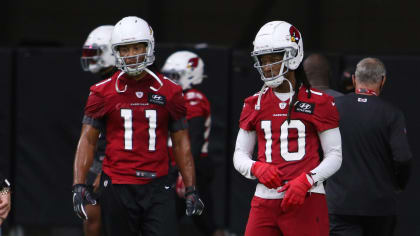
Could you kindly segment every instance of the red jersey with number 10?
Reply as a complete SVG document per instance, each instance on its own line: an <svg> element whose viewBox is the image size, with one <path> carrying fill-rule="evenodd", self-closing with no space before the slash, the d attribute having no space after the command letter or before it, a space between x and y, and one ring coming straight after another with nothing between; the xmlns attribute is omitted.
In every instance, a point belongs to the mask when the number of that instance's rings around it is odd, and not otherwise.
<svg viewBox="0 0 420 236"><path fill-rule="evenodd" d="M298 96L298 101L292 110L290 123L287 122L287 114L289 107L289 100L283 102L276 96L271 88L266 89L261 98L260 106L260 110L256 110L255 107L259 94L246 98L240 120L240 128L249 131L256 131L258 139L258 161L272 163L279 166L284 175L284 180L290 180L296 178L303 172L308 172L318 166L320 162L318 150L320 146L318 135L319 132L338 127L339 123L339 116L332 97L311 88L311 98L308 98L307 87L301 86Z"/></svg>
<svg viewBox="0 0 420 236"><path fill-rule="evenodd" d="M148 74L137 82L121 72L115 74L110 78L92 86L85 110L85 115L92 118L106 120L106 157L103 162L103 171L112 178L114 184L143 184L149 182L151 178L142 178L141 172L151 172L157 177L167 175L168 171L168 150L167 145L169 124L171 120L179 120L186 117L185 100L182 93L182 88L160 74L156 73L162 82L162 86ZM126 88L125 92L117 92L116 85L122 91ZM160 88L155 92L149 87Z"/></svg>

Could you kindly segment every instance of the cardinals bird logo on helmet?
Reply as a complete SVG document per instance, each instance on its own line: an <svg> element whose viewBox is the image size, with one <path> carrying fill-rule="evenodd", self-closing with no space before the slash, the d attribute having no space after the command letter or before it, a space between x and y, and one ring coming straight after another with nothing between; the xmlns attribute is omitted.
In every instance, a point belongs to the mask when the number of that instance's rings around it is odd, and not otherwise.
<svg viewBox="0 0 420 236"><path fill-rule="evenodd" d="M182 86L183 90L189 89L193 85L200 84L205 76L204 74L204 63L202 59L196 54L192 52L188 51L178 51L169 56L166 61L162 69L162 73L166 76Z"/></svg>

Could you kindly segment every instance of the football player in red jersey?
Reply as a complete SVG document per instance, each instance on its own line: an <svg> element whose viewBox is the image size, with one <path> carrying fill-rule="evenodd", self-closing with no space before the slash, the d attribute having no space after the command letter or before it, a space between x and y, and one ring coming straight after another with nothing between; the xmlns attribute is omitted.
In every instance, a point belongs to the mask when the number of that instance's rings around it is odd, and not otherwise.
<svg viewBox="0 0 420 236"><path fill-rule="evenodd" d="M193 217L194 222L205 235L212 235L221 230L216 231L212 213L211 200L210 184L213 178L214 169L214 165L212 161L208 156L208 141L210 133L211 124L210 107L210 103L205 94L198 90L196 86L202 83L204 76L204 61L196 54L189 51L178 51L168 57L162 69L163 74L177 83L181 85L186 99L187 115L187 119L189 127L189 134L192 152L196 169L197 177L197 185L203 198L207 205L206 210L202 215ZM185 209L179 200L183 198L184 192L182 177L178 175L177 185L178 201L177 207L178 217L182 216L182 213Z"/></svg>
<svg viewBox="0 0 420 236"><path fill-rule="evenodd" d="M265 24L257 33L254 43L254 49L251 55L255 60L255 67L259 72L264 83L263 87L259 93L245 99L244 105L240 119L240 128L237 139L234 155L234 167L245 177L259 180L252 203L245 234L246 236L295 235L328 236L329 229L327 208L324 188L322 182L338 170L341 164L341 136L338 128L339 120L338 114L333 98L326 94L311 88L301 64L303 57L303 43L301 34L295 27L285 21L275 21ZM256 161L252 160L253 149L258 139L258 156ZM318 151L320 144L324 153L324 157L321 163Z"/></svg>
<svg viewBox="0 0 420 236"><path fill-rule="evenodd" d="M90 33L83 46L81 60L82 69L91 73L99 76L102 80L111 77L117 70L115 66L115 59L112 53L111 44L111 36L114 26L110 25L104 25L96 28ZM87 175L86 182L87 187L92 189L96 200L99 198L98 190L101 170L102 172L102 162L105 156L105 151L106 141L104 133L104 127L100 127L100 132L93 163ZM87 220L83 222L83 231L86 236L99 236L101 233L101 227L100 208L99 203L95 205L87 205L85 209L87 216Z"/></svg>
<svg viewBox="0 0 420 236"><path fill-rule="evenodd" d="M116 24L112 33L111 42L117 66L121 70L110 78L92 86L85 109L85 113L81 135L76 152L74 165L73 198L74 209L79 218L86 219L85 204L97 204L85 183L86 175L93 160L93 155L99 132L98 128L101 123L105 123L107 144L101 177L101 215L104 235L152 235L173 235L174 231L165 225L176 216L173 195L167 179L168 169L168 154L167 141L169 132L173 142L173 152L186 186L186 215L201 214L204 207L195 187L195 171L188 136L185 101L180 86L165 78L160 74L149 69L154 61L154 40L152 28L143 19L136 17L125 17Z"/></svg>

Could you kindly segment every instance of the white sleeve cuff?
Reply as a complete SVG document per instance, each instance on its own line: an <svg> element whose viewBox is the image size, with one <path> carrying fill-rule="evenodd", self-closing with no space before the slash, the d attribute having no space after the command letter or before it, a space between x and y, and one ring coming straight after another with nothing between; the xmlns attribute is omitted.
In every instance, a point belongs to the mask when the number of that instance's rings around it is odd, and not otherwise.
<svg viewBox="0 0 420 236"><path fill-rule="evenodd" d="M252 156L256 142L256 131L248 131L240 129L237 137L235 150L233 158L234 167L238 172L247 178L252 179L257 179L251 173L251 168L255 161L252 160Z"/></svg>
<svg viewBox="0 0 420 236"><path fill-rule="evenodd" d="M317 167L311 171L314 182L322 182L331 176L337 171L338 171L341 165L342 161L341 135L338 127L333 129L330 129L319 133L319 137L323 151L324 155L323 159Z"/></svg>

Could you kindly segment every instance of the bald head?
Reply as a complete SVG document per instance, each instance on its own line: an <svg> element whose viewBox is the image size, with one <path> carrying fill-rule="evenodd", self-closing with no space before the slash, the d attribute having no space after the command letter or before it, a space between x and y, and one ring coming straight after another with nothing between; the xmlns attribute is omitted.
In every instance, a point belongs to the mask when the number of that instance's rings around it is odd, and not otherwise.
<svg viewBox="0 0 420 236"><path fill-rule="evenodd" d="M303 64L305 72L310 83L313 87L320 89L328 89L329 87L330 66L328 61L325 56L315 53L316 54L312 54L306 58Z"/></svg>
<svg viewBox="0 0 420 236"><path fill-rule="evenodd" d="M357 83L370 84L374 84L381 83L383 79L386 75L386 70L384 65L382 61L376 58L369 58L369 57L361 60L357 65L355 73L356 81Z"/></svg>

